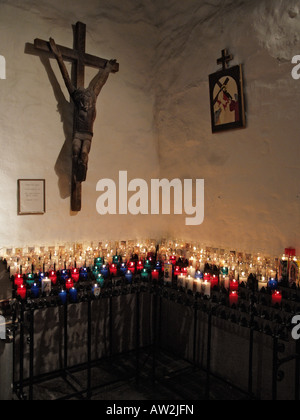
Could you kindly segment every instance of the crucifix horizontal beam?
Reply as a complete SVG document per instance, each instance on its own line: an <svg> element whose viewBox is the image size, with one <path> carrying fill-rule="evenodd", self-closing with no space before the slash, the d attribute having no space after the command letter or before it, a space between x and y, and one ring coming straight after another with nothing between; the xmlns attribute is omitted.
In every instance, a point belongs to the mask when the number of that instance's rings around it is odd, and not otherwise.
<svg viewBox="0 0 300 420"><path fill-rule="evenodd" d="M85 66L99 69L107 67L108 60L92 55L86 53L86 25L78 21L75 26L74 39L74 49L58 45L58 47L62 55L64 60L74 63L76 67L76 87L84 87L84 72ZM34 45L35 49L49 53L50 53L51 57L54 57L49 42L37 38L34 41ZM115 73L119 71L119 64L115 63L113 72Z"/></svg>
<svg viewBox="0 0 300 420"><path fill-rule="evenodd" d="M100 68L105 68L106 64L108 60L103 59L86 53L84 55L84 61L85 65L91 67L99 69ZM79 51L73 49L58 45L59 48L65 61L69 61L72 62L76 61L80 61L81 55ZM37 38L34 41L34 47L39 50L50 53L52 57L53 55L50 48L49 42ZM116 62L116 73L119 69L119 65Z"/></svg>

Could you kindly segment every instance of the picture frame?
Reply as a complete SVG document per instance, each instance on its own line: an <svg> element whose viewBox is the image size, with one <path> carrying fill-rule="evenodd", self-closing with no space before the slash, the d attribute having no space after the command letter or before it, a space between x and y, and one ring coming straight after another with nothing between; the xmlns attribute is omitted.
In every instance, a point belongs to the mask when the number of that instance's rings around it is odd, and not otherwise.
<svg viewBox="0 0 300 420"><path fill-rule="evenodd" d="M243 84L243 74L241 64L230 68L227 68L210 75L209 78L210 102L211 117L212 133L215 133L227 130L241 129L246 127L244 91Z"/></svg>
<svg viewBox="0 0 300 420"><path fill-rule="evenodd" d="M18 179L18 215L41 215L45 214L46 210L46 206L45 191L46 183L44 179Z"/></svg>

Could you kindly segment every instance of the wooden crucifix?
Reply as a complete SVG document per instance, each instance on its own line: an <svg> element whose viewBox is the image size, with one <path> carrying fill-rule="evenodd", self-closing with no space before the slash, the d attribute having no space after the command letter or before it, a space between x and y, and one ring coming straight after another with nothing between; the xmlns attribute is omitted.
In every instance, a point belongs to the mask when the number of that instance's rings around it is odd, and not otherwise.
<svg viewBox="0 0 300 420"><path fill-rule="evenodd" d="M86 25L80 22L76 23L74 35L74 49L67 48L56 44L54 40L50 38L49 42L38 39L34 40L34 47L38 50L50 52L52 57L56 58L66 86L75 105L74 116L74 126L72 150L72 179L71 202L71 210L75 212L81 211L81 203L82 183L86 180L88 164L88 157L90 152L93 135L93 127L96 116L96 104L97 98L108 78L110 73L115 73L119 71L119 64L114 60L106 60L86 53ZM85 88L85 66L96 68L100 71L92 80L87 88ZM73 62L73 78L70 77L64 62L65 60Z"/></svg>

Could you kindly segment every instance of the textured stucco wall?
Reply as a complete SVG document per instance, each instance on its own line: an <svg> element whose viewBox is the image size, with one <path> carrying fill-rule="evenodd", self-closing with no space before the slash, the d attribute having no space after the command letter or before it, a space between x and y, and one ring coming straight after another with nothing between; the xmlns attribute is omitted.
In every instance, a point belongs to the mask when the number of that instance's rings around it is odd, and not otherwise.
<svg viewBox="0 0 300 420"><path fill-rule="evenodd" d="M183 223L177 223L176 228L179 237L198 237L216 246L220 245L279 253L284 246L295 246L299 248L300 198L299 164L300 152L298 137L300 84L291 78L291 58L300 51L300 28L299 1L215 1L188 1L163 2L161 17L159 43L157 47L157 71L161 75L156 90L155 118L160 155L160 166L165 177L205 178L205 223L199 228L185 228ZM234 56L233 65L242 63L244 71L247 124L247 129L211 135L208 89L208 75L217 71L216 60L226 46Z"/></svg>
<svg viewBox="0 0 300 420"><path fill-rule="evenodd" d="M300 248L298 231L300 226L299 143L299 115L300 83L291 78L291 58L300 52L300 18L298 1L264 0L216 0L208 2L200 0L126 1L43 1L30 0L22 1L0 0L0 52L7 60L7 80L0 80L0 136L2 148L0 159L1 182L0 191L1 246L6 247L101 239L120 239L155 236L183 237L212 245L279 254L286 245ZM70 214L69 185L70 164L66 159L70 146L71 121L69 99L56 64L25 53L25 44L37 37L47 40L51 35L60 44L72 46L72 24L79 20L87 24L87 52L109 58L117 58L120 63L120 73L111 76L98 101L98 113L87 181L83 187L83 211L77 215ZM129 179L137 177L149 180L154 177L205 179L205 222L199 227L185 227L184 216L99 216L96 211L96 183L103 177L117 180L118 170L128 170ZM233 64L243 63L247 112L247 129L212 135L210 123L208 75L217 71L216 60L226 46L234 56ZM45 178L47 182L47 214L40 217L20 217L16 215L17 178ZM88 69L86 76L88 82L94 72Z"/></svg>

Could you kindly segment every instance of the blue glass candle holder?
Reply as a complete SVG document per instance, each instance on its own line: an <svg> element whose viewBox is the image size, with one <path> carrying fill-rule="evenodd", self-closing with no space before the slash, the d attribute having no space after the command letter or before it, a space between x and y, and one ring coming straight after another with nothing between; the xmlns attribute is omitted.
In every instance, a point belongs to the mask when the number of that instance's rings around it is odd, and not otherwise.
<svg viewBox="0 0 300 420"><path fill-rule="evenodd" d="M133 277L133 275L131 271L127 271L125 275L125 278L128 283L132 283Z"/></svg>
<svg viewBox="0 0 300 420"><path fill-rule="evenodd" d="M127 267L125 263L122 263L120 269L121 274L124 275L125 275L127 271Z"/></svg>
<svg viewBox="0 0 300 420"><path fill-rule="evenodd" d="M72 288L69 290L70 300L72 303L76 303L77 301L78 292L77 292L76 288L72 287L74 288Z"/></svg>
<svg viewBox="0 0 300 420"><path fill-rule="evenodd" d="M61 271L61 279L65 282L69 277L68 271L65 269Z"/></svg>
<svg viewBox="0 0 300 420"><path fill-rule="evenodd" d="M109 273L108 269L106 265L103 265L100 271L103 276L105 279L108 278Z"/></svg>
<svg viewBox="0 0 300 420"><path fill-rule="evenodd" d="M196 271L195 276L196 279L202 280L203 278L203 273L199 272L201 271Z"/></svg>
<svg viewBox="0 0 300 420"><path fill-rule="evenodd" d="M157 261L155 267L156 270L160 272L161 272L162 268L162 265L160 261Z"/></svg>
<svg viewBox="0 0 300 420"><path fill-rule="evenodd" d="M66 304L67 300L67 292L63 290L59 293L59 298L62 304Z"/></svg>
<svg viewBox="0 0 300 420"><path fill-rule="evenodd" d="M278 281L276 279L272 278L270 278L268 284L268 288L269 286L270 290L276 290L278 287Z"/></svg>
<svg viewBox="0 0 300 420"><path fill-rule="evenodd" d="M38 298L40 293L40 289L37 283L36 284L35 282L31 288L31 292L34 298Z"/></svg>
<svg viewBox="0 0 300 420"><path fill-rule="evenodd" d="M86 267L82 267L80 270L80 278L83 280L87 280L88 276L88 271Z"/></svg>
<svg viewBox="0 0 300 420"><path fill-rule="evenodd" d="M46 276L44 272L40 272L39 275L39 280L41 281L46 278Z"/></svg>

